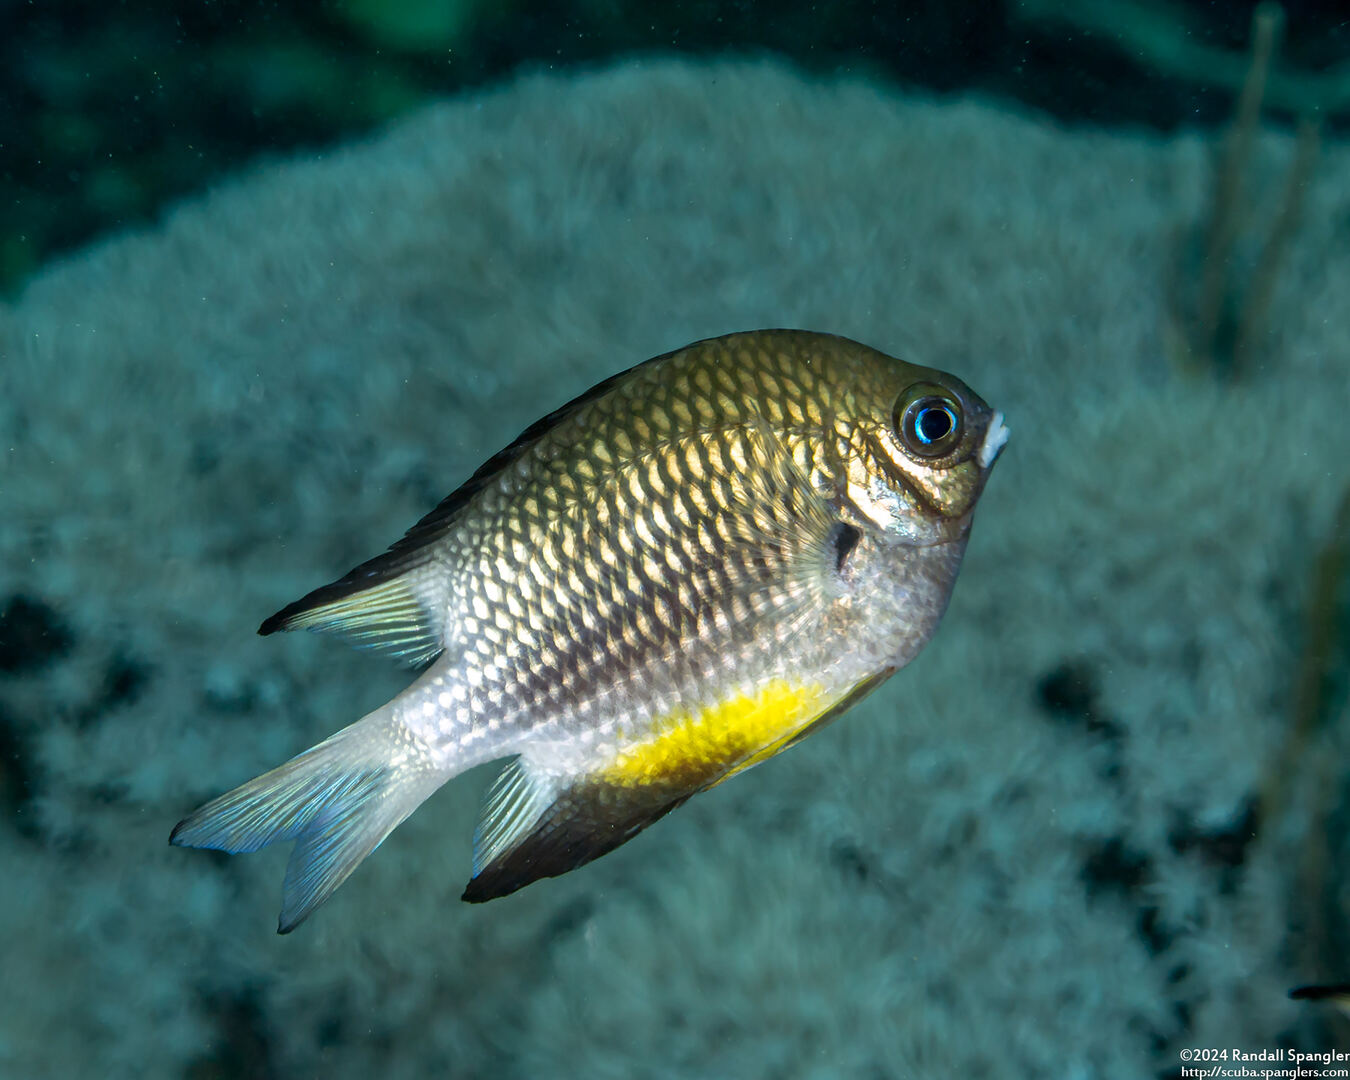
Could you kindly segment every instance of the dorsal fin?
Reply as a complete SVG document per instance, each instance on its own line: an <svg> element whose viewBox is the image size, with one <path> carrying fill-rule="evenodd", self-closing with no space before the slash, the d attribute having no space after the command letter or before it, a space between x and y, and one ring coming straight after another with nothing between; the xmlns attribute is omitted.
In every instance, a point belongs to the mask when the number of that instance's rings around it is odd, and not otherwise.
<svg viewBox="0 0 1350 1080"><path fill-rule="evenodd" d="M418 596L414 575L432 559L432 546L451 531L464 508L501 472L515 462L528 447L637 370L660 362L673 352L643 362L602 381L527 427L514 441L488 459L472 476L415 524L385 552L357 566L335 582L316 588L263 621L257 633L266 636L281 630L306 629L338 633L359 646L378 649L414 665L425 663L441 652L444 630L442 613L428 609Z"/></svg>
<svg viewBox="0 0 1350 1080"><path fill-rule="evenodd" d="M442 649L443 621L419 599L413 586L413 575L420 563L414 564L382 580L375 576L374 585L361 580L358 568L339 581L315 590L268 618L259 628L259 634L268 635L279 630L310 629L341 634L358 646L377 649L416 666L433 659Z"/></svg>

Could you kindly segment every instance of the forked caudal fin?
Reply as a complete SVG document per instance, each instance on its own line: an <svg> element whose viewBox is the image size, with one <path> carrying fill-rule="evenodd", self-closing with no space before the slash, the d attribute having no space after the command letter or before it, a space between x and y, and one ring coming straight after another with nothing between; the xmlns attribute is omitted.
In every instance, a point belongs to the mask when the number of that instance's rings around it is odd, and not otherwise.
<svg viewBox="0 0 1350 1080"><path fill-rule="evenodd" d="M278 767L209 802L178 823L170 837L170 844L239 853L255 851L280 840L297 841L287 866L278 933L289 933L326 899L393 830L449 777L399 738L385 708L366 717Z"/></svg>

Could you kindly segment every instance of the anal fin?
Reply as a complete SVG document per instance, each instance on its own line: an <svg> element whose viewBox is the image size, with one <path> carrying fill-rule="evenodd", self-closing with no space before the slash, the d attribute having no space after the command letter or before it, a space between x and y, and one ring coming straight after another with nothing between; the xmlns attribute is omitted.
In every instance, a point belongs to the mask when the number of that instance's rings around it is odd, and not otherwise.
<svg viewBox="0 0 1350 1080"><path fill-rule="evenodd" d="M654 721L650 737L627 745L604 764L579 774L558 773L537 765L526 754L510 761L485 798L475 836L473 875L462 898L476 903L508 894L540 878L558 876L612 851L691 797L772 756L821 727L882 682L892 672L888 668L837 697L818 684L772 679L751 691L736 693L696 710L679 709Z"/></svg>
<svg viewBox="0 0 1350 1080"><path fill-rule="evenodd" d="M473 874L461 898L474 904L507 895L541 878L559 876L610 852L681 804L695 792L628 788L587 777L566 778L563 787L536 771L523 756L509 763L487 794L476 831Z"/></svg>

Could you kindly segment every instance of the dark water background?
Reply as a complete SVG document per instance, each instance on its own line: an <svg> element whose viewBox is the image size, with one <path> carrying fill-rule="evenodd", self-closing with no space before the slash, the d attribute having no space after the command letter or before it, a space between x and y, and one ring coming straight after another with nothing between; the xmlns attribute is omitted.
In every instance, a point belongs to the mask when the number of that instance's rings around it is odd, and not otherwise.
<svg viewBox="0 0 1350 1080"><path fill-rule="evenodd" d="M12 292L42 260L109 230L150 220L167 201L197 190L259 155L324 145L371 129L431 98L502 78L522 68L561 70L633 53L778 54L815 73L862 73L882 82L946 92L976 90L1031 106L1069 124L1140 126L1162 130L1214 126L1229 118L1251 24L1252 3L950 0L887 4L865 0L825 3L550 3L534 0L379 3L102 3L6 0L0 11L0 290ZM1287 5L1282 58L1289 71L1317 76L1350 59L1350 18L1339 0L1295 0ZM1318 92L1296 84L1273 93L1267 113L1279 123L1321 104ZM1327 116L1331 127L1346 124L1344 109Z"/></svg>

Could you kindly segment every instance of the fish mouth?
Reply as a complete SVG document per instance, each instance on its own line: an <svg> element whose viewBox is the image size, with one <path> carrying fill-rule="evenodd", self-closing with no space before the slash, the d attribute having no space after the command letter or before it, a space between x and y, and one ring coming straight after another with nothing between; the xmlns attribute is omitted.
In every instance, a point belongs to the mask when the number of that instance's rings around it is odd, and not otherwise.
<svg viewBox="0 0 1350 1080"><path fill-rule="evenodd" d="M1004 414L1000 411L995 411L988 424L984 437L977 452L977 460L982 470L987 470L1000 454L1009 437L1009 429L1004 422Z"/></svg>

